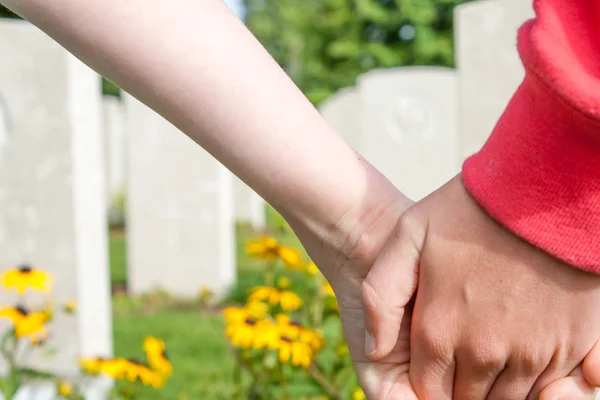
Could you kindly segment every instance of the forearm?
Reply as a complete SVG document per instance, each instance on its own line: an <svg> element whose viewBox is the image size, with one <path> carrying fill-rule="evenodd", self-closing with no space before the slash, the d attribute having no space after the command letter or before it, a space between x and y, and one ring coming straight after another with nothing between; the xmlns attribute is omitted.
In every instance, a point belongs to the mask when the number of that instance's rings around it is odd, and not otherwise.
<svg viewBox="0 0 600 400"><path fill-rule="evenodd" d="M219 0L180 0L175 3L156 0L0 0L4 4L35 24L86 63L161 114L197 142L252 187L285 216L316 228L333 226L344 216L376 200L374 187L381 186L394 191L385 180L350 148L324 121L319 114L245 27Z"/></svg>

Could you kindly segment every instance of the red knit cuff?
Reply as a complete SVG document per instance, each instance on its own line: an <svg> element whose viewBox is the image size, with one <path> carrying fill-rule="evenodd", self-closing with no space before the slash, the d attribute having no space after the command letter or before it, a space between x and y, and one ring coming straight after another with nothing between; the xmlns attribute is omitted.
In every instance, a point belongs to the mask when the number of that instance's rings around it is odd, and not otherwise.
<svg viewBox="0 0 600 400"><path fill-rule="evenodd" d="M527 68L526 78L514 96L487 142L480 152L468 159L463 166L463 178L466 188L480 205L496 220L520 237L569 264L594 273L600 273L600 126L597 120L583 113L561 97L544 82L531 69Z"/></svg>

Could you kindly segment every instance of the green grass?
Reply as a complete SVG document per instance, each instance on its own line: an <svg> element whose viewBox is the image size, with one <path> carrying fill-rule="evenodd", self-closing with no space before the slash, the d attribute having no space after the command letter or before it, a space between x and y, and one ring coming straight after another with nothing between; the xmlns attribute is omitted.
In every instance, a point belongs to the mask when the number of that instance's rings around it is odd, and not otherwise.
<svg viewBox="0 0 600 400"><path fill-rule="evenodd" d="M167 353L175 371L163 389L144 388L135 396L135 400L174 400L179 398L192 399L200 399L207 398L204 393L208 385L214 385L217 376L227 379L231 377L233 366L233 361L222 335L223 323L221 317L194 310L163 309L149 314L118 314L114 315L115 354L126 357L143 358L143 352L141 345L145 336L149 334L163 339L167 344Z"/></svg>
<svg viewBox="0 0 600 400"><path fill-rule="evenodd" d="M173 375L165 387L159 390L145 388L133 398L137 400L173 400L209 399L213 398L202 391L215 386L217 376L229 382L233 371L233 360L228 351L226 342L223 336L223 322L219 314L206 312L199 304L170 301L159 295L152 295L134 299L130 299L122 295L117 295L113 300L113 322L115 355L143 359L142 341L146 335L153 335L166 341L168 355L174 367ZM235 300L244 296L249 288L261 283L263 274L263 264L258 260L248 257L244 251L244 243L256 235L248 225L237 225L237 238L238 285L232 291L228 299ZM123 234L113 233L110 238L110 252L111 278L113 285L127 282L126 238ZM288 229L281 228L277 214L271 211L268 215L269 225L274 227L271 233L287 244L296 246L298 242Z"/></svg>

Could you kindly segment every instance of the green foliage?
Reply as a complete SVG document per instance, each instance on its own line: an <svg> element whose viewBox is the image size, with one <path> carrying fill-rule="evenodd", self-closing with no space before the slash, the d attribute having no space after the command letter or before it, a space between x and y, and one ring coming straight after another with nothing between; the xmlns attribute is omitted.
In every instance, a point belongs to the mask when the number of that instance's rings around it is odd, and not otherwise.
<svg viewBox="0 0 600 400"><path fill-rule="evenodd" d="M353 85L359 75L372 69L408 65L428 65L453 66L453 7L468 0L244 0L247 9L246 23L249 28L314 104L318 104L340 88Z"/></svg>

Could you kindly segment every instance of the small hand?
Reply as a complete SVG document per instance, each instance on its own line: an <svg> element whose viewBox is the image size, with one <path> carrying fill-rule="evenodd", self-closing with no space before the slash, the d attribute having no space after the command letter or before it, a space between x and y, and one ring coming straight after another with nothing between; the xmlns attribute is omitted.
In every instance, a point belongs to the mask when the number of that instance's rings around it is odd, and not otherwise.
<svg viewBox="0 0 600 400"><path fill-rule="evenodd" d="M371 270L362 287L362 292L367 318L367 329L374 337L373 341L367 341L366 352L379 368L376 373L361 377L369 397L378 400L396 398L387 396L390 385L371 385L369 376L390 379L390 374L400 372L396 364L393 369L390 363L401 364L407 369L410 360L409 380L420 400L469 399L535 399L544 387L570 373L583 359L600 335L600 277L586 273L565 264L516 237L492 220L470 197L458 177L439 190L410 208L402 217L388 244ZM415 300L409 336L406 314L410 308L411 300ZM391 367L387 377L381 369L382 363ZM410 357L405 353L410 338ZM407 379L402 374L399 383Z"/></svg>

